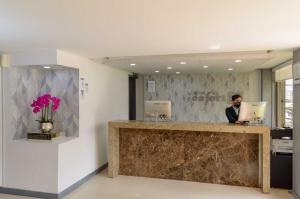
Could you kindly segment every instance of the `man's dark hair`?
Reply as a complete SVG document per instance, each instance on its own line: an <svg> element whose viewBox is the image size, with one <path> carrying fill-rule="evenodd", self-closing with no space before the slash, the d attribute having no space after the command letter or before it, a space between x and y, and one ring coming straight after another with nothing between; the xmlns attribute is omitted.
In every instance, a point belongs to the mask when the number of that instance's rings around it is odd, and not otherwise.
<svg viewBox="0 0 300 199"><path fill-rule="evenodd" d="M236 94L232 96L232 101L236 100L237 98L241 98L241 95L237 94Z"/></svg>

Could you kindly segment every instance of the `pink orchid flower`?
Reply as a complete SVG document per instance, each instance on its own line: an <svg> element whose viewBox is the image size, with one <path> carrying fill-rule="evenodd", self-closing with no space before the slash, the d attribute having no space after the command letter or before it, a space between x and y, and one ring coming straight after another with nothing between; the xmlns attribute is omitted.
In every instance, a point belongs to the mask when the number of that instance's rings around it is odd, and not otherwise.
<svg viewBox="0 0 300 199"><path fill-rule="evenodd" d="M33 107L33 113L37 113L45 109L46 110L51 104L52 106L51 110L52 112L57 111L60 105L60 98L59 98L52 96L48 93L45 94L40 96L35 99L31 104L32 109Z"/></svg>

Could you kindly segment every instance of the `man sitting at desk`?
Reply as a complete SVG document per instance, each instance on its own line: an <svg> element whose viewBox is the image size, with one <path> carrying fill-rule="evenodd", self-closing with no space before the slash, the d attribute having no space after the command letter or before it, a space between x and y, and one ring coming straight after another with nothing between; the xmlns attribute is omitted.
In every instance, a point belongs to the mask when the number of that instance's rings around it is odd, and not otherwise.
<svg viewBox="0 0 300 199"><path fill-rule="evenodd" d="M239 95L237 94L232 96L232 105L230 107L226 108L226 115L228 119L229 123L239 123L238 118L239 118L240 104L241 106L242 97Z"/></svg>

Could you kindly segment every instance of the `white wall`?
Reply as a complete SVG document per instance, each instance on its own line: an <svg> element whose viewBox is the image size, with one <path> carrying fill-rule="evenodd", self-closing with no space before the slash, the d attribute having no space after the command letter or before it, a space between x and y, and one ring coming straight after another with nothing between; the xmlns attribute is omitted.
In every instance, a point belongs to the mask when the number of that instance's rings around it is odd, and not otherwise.
<svg viewBox="0 0 300 199"><path fill-rule="evenodd" d="M3 151L3 169L2 186L4 187L20 189L53 193L57 193L58 175L57 177L58 163L58 145L51 143L53 142L41 141L13 140L14 132L11 126L11 120L16 113L10 109L10 106L3 106L3 126L2 130L3 142L1 142ZM18 53L18 56L4 56L2 60L2 66L11 66L11 61L17 64L27 63L32 58L33 64L37 63L36 62L31 55L27 58ZM11 96L8 92L8 89L2 89L3 93L1 93L1 101L4 97ZM41 60L39 56L38 56L38 60ZM49 56L52 57L53 53ZM24 59L24 62L20 61Z"/></svg>
<svg viewBox="0 0 300 199"><path fill-rule="evenodd" d="M75 58L74 57L69 60L60 60L60 64L67 65L76 59L76 63L78 64L80 71L80 77L85 77L87 80L89 85L88 94L82 98L81 96L79 105L80 111L79 138L65 143L59 147L58 191L60 192L66 188L98 168L107 162L107 122L111 120L122 119L128 119L128 73L103 65L94 63L94 62L79 57Z"/></svg>
<svg viewBox="0 0 300 199"><path fill-rule="evenodd" d="M40 50L23 52L23 51L11 53L9 55L9 64L12 66L19 66L38 65L49 65L56 64L57 56L57 50L55 49L43 49L45 50Z"/></svg>
<svg viewBox="0 0 300 199"><path fill-rule="evenodd" d="M57 189L58 179L57 175L58 161L57 155L58 153L58 149L57 145L40 141L36 142L33 142L25 140L13 140L10 132L4 132L3 141L4 139L3 158L3 187L27 190L44 192L53 193L57 193Z"/></svg>
<svg viewBox="0 0 300 199"><path fill-rule="evenodd" d="M64 140L60 143L56 143L45 141L12 140L12 132L7 131L3 133L4 150L3 155L3 185L4 187L54 193L58 193L62 191L85 176L94 171L107 162L107 122L111 120L120 119L128 119L128 73L120 70L96 63L88 59L59 50L56 53L56 63L54 64L79 68L79 76L86 78L89 85L88 93L79 99L79 137L68 140ZM44 60L38 59L38 62L46 64L49 57L46 54ZM20 55L26 62L26 64L30 64L27 58ZM19 65L23 65L21 61L16 61ZM53 50L50 55L51 61L53 56ZM31 59L35 57L30 54ZM38 63L33 60L33 63Z"/></svg>

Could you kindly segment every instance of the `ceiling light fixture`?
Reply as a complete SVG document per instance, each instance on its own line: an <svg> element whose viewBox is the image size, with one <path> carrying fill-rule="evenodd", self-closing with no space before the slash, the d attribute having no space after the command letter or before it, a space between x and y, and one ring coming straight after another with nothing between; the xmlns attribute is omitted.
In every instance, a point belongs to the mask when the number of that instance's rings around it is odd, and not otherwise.
<svg viewBox="0 0 300 199"><path fill-rule="evenodd" d="M49 66L43 66L43 68L48 69L52 68Z"/></svg>
<svg viewBox="0 0 300 199"><path fill-rule="evenodd" d="M161 71L156 70L155 73L159 73Z"/></svg>
<svg viewBox="0 0 300 199"><path fill-rule="evenodd" d="M187 63L185 61L181 61L180 63L181 65L185 65Z"/></svg>
<svg viewBox="0 0 300 199"><path fill-rule="evenodd" d="M238 59L234 61L237 63L239 63L243 61L239 59Z"/></svg>
<svg viewBox="0 0 300 199"><path fill-rule="evenodd" d="M206 65L204 65L203 68L206 69L209 67Z"/></svg>
<svg viewBox="0 0 300 199"><path fill-rule="evenodd" d="M231 71L233 70L233 68L229 68L226 70Z"/></svg>
<svg viewBox="0 0 300 199"><path fill-rule="evenodd" d="M167 67L168 70L174 69L171 67Z"/></svg>
<svg viewBox="0 0 300 199"><path fill-rule="evenodd" d="M180 74L180 72L176 72L176 74Z"/></svg>
<svg viewBox="0 0 300 199"><path fill-rule="evenodd" d="M130 66L136 66L136 64L135 63L131 63Z"/></svg>
<svg viewBox="0 0 300 199"><path fill-rule="evenodd" d="M214 45L209 48L215 50L222 48L221 47L220 45L219 45Z"/></svg>

